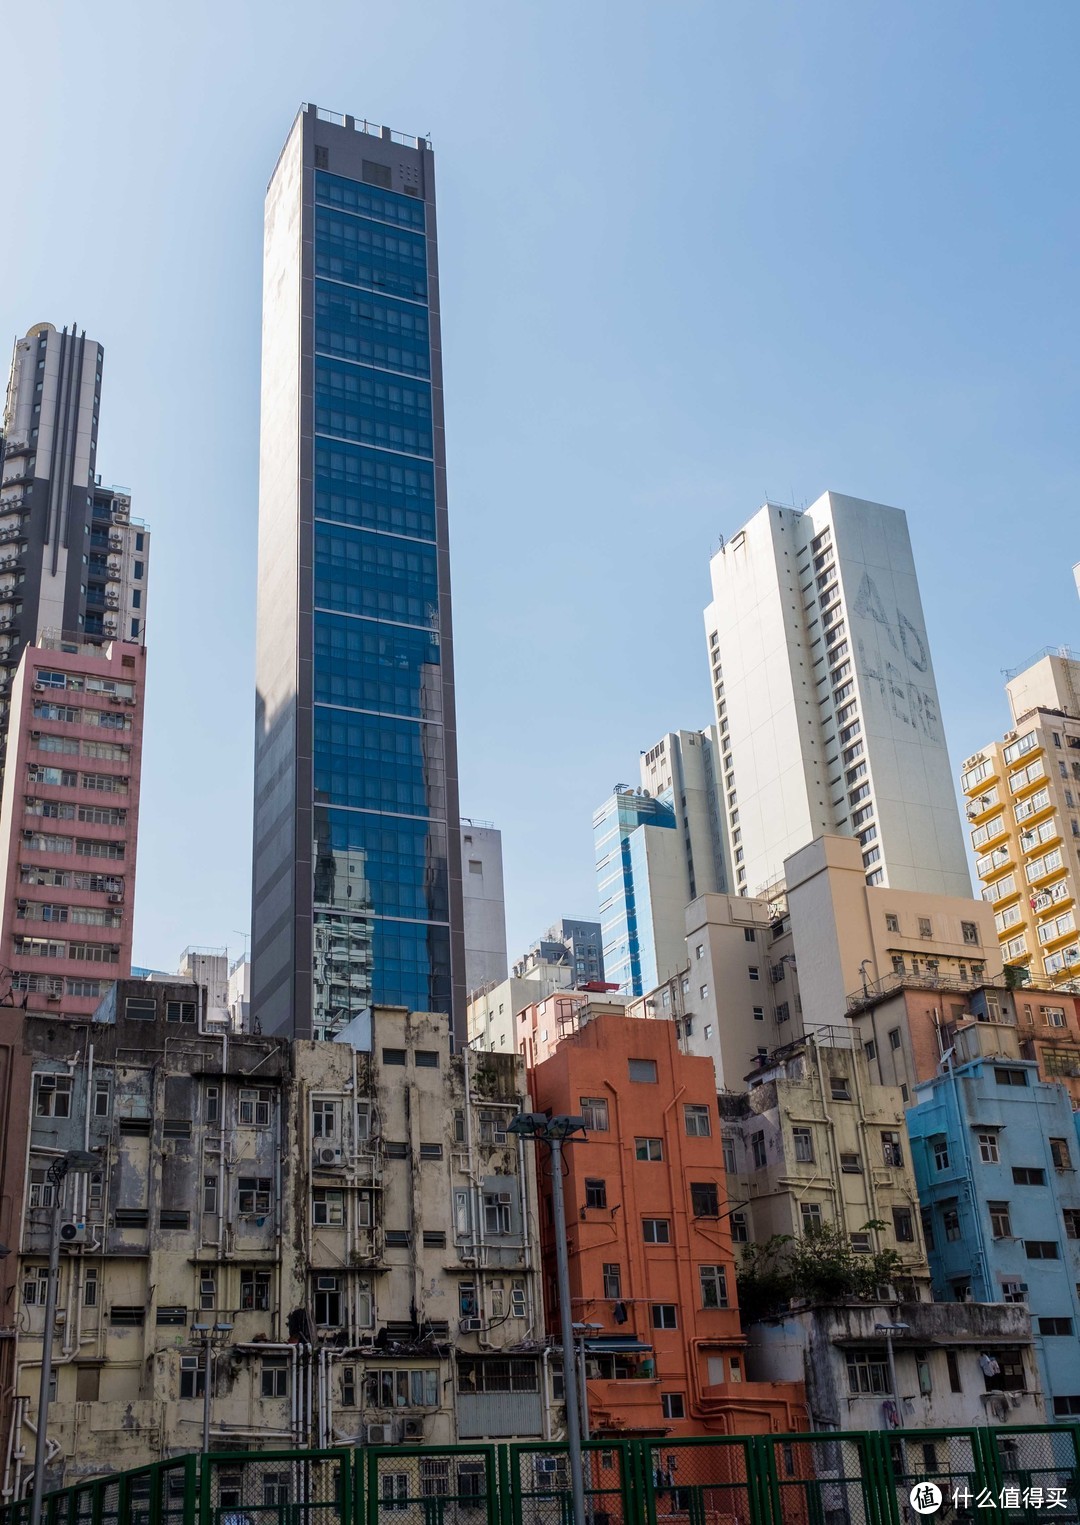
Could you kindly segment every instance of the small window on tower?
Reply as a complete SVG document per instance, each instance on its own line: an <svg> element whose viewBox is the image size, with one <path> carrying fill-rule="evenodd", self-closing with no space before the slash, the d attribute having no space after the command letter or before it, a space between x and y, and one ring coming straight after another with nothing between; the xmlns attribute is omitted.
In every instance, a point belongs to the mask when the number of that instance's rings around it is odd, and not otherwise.
<svg viewBox="0 0 1080 1525"><path fill-rule="evenodd" d="M365 159L362 163L362 178L366 183L374 185L384 189L390 189L392 184L391 171L389 166L381 165Z"/></svg>

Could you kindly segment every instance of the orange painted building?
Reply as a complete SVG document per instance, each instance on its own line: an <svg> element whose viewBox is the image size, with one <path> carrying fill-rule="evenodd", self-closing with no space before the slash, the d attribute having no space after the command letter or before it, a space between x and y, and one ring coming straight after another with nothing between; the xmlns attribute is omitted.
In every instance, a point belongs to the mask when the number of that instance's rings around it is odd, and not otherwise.
<svg viewBox="0 0 1080 1525"><path fill-rule="evenodd" d="M680 1053L672 1023L598 1014L560 1042L552 1055L530 1072L530 1087L537 1110L585 1117L588 1135L569 1140L564 1149L567 1231L573 1320L583 1326L590 1428L594 1437L641 1433L687 1435L766 1433L807 1429L803 1384L746 1382L713 1062ZM559 1337L549 1156L542 1144L538 1149L545 1298L549 1332Z"/></svg>

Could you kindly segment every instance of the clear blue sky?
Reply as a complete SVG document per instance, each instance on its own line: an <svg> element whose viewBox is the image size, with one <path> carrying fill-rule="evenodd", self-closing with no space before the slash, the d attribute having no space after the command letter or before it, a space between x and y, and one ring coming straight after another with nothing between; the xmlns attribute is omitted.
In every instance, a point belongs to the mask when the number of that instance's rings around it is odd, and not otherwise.
<svg viewBox="0 0 1080 1525"><path fill-rule="evenodd" d="M150 672L135 959L170 968L186 943L240 945L248 922L262 195L279 148L302 99L431 136L437 150L463 810L504 828L511 953L560 914L594 913L590 813L662 732L711 718L701 619L710 550L770 495L803 504L830 487L908 510L954 763L1005 726L1001 672L1046 643L1076 642L1077 478L1077 68L1080 10L1072 0L798 3L473 0L147 5L47 0L19 12L18 65L5 73L5 227L0 252L0 335L16 336L36 321L77 322L107 347L99 466L152 525Z"/></svg>

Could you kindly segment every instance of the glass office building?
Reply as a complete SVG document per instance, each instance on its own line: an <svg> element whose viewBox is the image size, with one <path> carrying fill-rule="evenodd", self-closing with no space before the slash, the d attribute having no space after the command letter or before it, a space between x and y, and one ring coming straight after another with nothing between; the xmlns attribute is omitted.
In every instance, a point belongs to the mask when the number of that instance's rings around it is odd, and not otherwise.
<svg viewBox="0 0 1080 1525"><path fill-rule="evenodd" d="M681 963L684 945L682 922L685 900L681 892L673 898L662 893L678 877L673 875L682 851L674 809L668 804L639 790L620 785L594 815L593 824L597 885L600 908L604 978L627 996L640 996L653 989L671 972L668 966L674 961ZM662 894L653 894L655 880Z"/></svg>
<svg viewBox="0 0 1080 1525"><path fill-rule="evenodd" d="M464 957L443 436L433 161L429 143L308 106L297 117L268 190L265 241L252 1001L264 1029L329 1039L372 1003L451 1013L464 1022Z"/></svg>

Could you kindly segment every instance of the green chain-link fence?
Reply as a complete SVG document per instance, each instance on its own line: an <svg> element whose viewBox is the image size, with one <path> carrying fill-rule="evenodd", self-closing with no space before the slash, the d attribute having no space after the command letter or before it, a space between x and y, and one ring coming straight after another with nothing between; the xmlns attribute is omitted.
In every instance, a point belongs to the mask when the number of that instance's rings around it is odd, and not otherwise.
<svg viewBox="0 0 1080 1525"><path fill-rule="evenodd" d="M945 1430L594 1440L583 1451L587 1525L916 1525L920 1519L951 1525L1080 1525L1080 1425ZM46 1496L45 1525L574 1525L568 1448L564 1442L436 1446L372 1447L362 1450L213 1452L205 1462L192 1455L77 1485ZM25 1499L0 1508L0 1525L29 1525L30 1505ZM915 1506L938 1494L941 1499L929 1516Z"/></svg>

